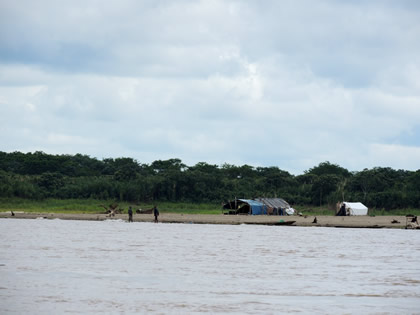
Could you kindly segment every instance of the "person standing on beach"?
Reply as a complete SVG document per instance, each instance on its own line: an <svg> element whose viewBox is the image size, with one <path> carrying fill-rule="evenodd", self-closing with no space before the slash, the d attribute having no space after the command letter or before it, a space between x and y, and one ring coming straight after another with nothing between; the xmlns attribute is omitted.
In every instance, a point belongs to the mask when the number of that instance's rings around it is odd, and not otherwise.
<svg viewBox="0 0 420 315"><path fill-rule="evenodd" d="M336 216L346 216L346 207L344 202L343 202L338 213L337 212Z"/></svg>
<svg viewBox="0 0 420 315"><path fill-rule="evenodd" d="M157 206L155 205L153 210L154 218L155 218L154 221L156 223L158 223L158 219L159 213Z"/></svg>
<svg viewBox="0 0 420 315"><path fill-rule="evenodd" d="M133 222L133 213L131 205L128 210L128 216L129 214L128 222Z"/></svg>

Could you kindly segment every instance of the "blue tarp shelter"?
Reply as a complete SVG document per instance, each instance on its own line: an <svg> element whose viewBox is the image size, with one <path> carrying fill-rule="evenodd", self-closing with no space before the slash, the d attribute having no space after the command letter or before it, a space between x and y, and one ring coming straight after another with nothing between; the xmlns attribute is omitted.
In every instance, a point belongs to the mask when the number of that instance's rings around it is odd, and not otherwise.
<svg viewBox="0 0 420 315"><path fill-rule="evenodd" d="M267 214L267 206L264 204L260 202L253 200L251 200L241 199L245 202L250 205L251 209L251 213L250 214L254 215L258 215Z"/></svg>

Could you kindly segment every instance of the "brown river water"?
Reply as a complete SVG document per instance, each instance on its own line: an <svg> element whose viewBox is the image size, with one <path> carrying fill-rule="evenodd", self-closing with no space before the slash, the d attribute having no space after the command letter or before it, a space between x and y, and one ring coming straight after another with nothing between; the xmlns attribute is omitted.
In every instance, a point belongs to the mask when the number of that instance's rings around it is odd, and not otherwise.
<svg viewBox="0 0 420 315"><path fill-rule="evenodd" d="M120 220L108 221L28 220L0 219L0 314L68 314L115 313L194 314L198 313L245 314L277 314L288 313L311 314L420 314L420 230L368 229L242 225L171 224L129 223Z"/></svg>

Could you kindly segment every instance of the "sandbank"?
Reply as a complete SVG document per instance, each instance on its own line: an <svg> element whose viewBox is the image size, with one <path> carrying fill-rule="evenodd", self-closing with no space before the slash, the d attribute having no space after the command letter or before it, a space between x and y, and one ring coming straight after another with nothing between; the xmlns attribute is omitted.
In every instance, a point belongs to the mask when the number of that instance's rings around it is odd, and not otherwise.
<svg viewBox="0 0 420 315"><path fill-rule="evenodd" d="M316 216L316 223L314 223L315 216L279 216L257 215L222 215L189 214L169 213L161 212L159 219L159 223L218 224L228 224L232 225L243 224L276 225L281 225L291 221L296 221L290 226L301 226L349 228L397 228L402 229L406 227L406 216L348 216L344 217L330 216ZM10 212L1 212L0 218L17 219L36 219L40 218L47 219L76 220L90 220L94 221L115 220L128 220L128 214L117 214L111 217L105 214L81 214L59 213L46 213L16 212L13 217ZM134 214L133 218L134 222L153 222L154 218L152 214Z"/></svg>

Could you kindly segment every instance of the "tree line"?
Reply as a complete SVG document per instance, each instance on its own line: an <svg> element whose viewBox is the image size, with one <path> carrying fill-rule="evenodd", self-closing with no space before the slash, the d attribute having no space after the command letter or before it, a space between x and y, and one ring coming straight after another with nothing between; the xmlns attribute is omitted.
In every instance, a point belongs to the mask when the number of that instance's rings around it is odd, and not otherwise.
<svg viewBox="0 0 420 315"><path fill-rule="evenodd" d="M340 166L327 161L311 168L300 175L293 175L277 167L255 167L248 165L237 166L229 164L217 165L200 162L192 166L187 166L179 159L157 160L149 164L143 164L132 158L108 158L100 160L86 155L53 155L38 151L33 153L24 153L18 152L8 153L0 151L0 197L6 198L17 197L31 199L55 198L62 199L85 199L89 198L135 202L169 201L174 202L184 201L193 202L222 202L236 198L281 197L293 205L319 206L334 205L339 201L361 201L369 207L389 209L404 208L420 208L420 171L395 170L388 167L378 167L352 172Z"/></svg>

